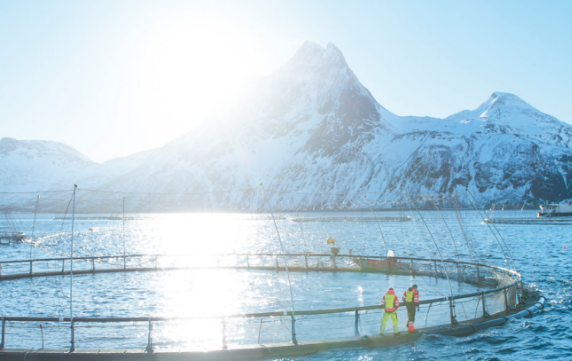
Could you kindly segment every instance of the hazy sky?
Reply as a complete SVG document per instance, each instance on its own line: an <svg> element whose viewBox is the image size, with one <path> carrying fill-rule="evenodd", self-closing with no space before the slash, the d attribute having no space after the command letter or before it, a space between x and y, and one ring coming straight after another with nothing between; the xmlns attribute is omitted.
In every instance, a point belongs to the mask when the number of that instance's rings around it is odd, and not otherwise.
<svg viewBox="0 0 572 361"><path fill-rule="evenodd" d="M226 97L239 90L240 81L248 76L267 74L287 61L306 39L324 45L331 41L343 52L350 67L381 104L396 114L444 117L465 109L474 109L494 91L514 93L535 107L568 123L572 122L572 1L512 1L508 0L454 1L273 1L109 0L29 1L2 0L0 4L0 137L59 141L72 146L98 162L161 146L192 129L212 107L221 107Z"/></svg>

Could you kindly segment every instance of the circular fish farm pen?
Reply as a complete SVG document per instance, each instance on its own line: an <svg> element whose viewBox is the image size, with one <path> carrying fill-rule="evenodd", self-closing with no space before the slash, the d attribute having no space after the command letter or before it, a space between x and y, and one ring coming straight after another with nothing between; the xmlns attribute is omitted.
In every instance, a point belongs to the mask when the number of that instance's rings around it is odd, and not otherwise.
<svg viewBox="0 0 572 361"><path fill-rule="evenodd" d="M405 192L386 201L383 194L264 194L261 188L238 193L144 194L80 190L74 186L73 192L46 192L18 205L13 212L17 231L26 230L26 238L3 246L0 261L0 296L1 318L0 360L244 360L291 358L337 349L385 347L413 342L428 335L463 336L519 318L530 317L543 310L545 299L532 285L525 285L501 233L466 193L447 197L410 196ZM396 330L390 321L383 335L379 331L384 309L380 301L390 286L402 305L395 311L398 321ZM402 300L403 292L416 283L420 294L414 331L409 331L407 306ZM215 205L237 198L260 205L256 213L222 212ZM169 213L157 213L156 204L180 206ZM518 245L518 236L509 234L511 245Z"/></svg>
<svg viewBox="0 0 572 361"><path fill-rule="evenodd" d="M1 353L3 360L40 359L114 360L119 359L182 359L191 360L258 359L305 355L328 349L356 347L374 347L409 342L427 334L463 336L488 327L501 325L511 318L529 317L542 309L544 298L526 289L518 273L511 270L482 264L430 259L396 257L392 258L361 255L303 254L234 254L196 257L183 255L139 255L74 258L73 272L77 289L81 289L82 278L99 277L104 288L106 274L122 273L140 276L149 273L187 272L187 277L198 278L205 272L220 272L223 279L228 272L238 273L252 281L288 270L294 279L299 272L311 276L306 287L311 285L313 276L336 275L335 288L357 279L391 278L394 284L403 284L403 291L411 281L433 285L437 294L448 292L446 278L455 286L452 296L440 297L424 294L419 303L416 332L408 333L400 320L398 337L379 336L380 321L383 309L378 303L356 307L317 308L310 304L294 311L228 314L223 317L205 314L199 309L179 317L139 317L135 315L119 315L115 317L74 317L72 322L69 317L30 317L7 315L2 316ZM1 262L1 286L11 282L17 289L17 283L39 278L69 276L71 272L69 258ZM396 311L401 321L408 317L404 306ZM193 339L182 343L172 342L174 329L181 339ZM377 296L386 290L373 290ZM69 354L69 343L76 349ZM88 286L81 293L89 293ZM165 334L170 341L165 343Z"/></svg>

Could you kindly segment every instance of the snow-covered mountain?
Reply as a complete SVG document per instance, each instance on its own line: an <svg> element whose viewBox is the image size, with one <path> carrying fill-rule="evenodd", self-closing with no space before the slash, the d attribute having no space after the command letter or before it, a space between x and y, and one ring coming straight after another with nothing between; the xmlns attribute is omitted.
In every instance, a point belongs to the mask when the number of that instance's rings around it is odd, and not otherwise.
<svg viewBox="0 0 572 361"><path fill-rule="evenodd" d="M245 85L241 98L231 102L220 101L222 110L206 119L198 128L158 149L99 164L94 163L69 147L51 142L26 142L5 138L0 141L0 186L7 191L61 188L66 183L110 192L155 193L171 194L163 197L146 198L147 209L179 209L207 207L254 210L261 206L260 194L255 188L262 183L273 204L311 204L360 202L366 193L369 199L397 199L409 194L451 194L468 191L482 204L497 203L518 205L571 198L569 174L572 152L570 148L571 126L539 111L513 94L494 93L477 109L463 111L443 119L394 115L379 104L353 74L340 51L331 43L325 48L307 41L289 62L268 76L254 79ZM94 203L107 202L107 198L99 196L89 199Z"/></svg>
<svg viewBox="0 0 572 361"><path fill-rule="evenodd" d="M40 140L22 141L11 138L0 138L0 189L5 192L15 191L45 189L54 189L59 181L70 183L78 175L95 165L91 160L73 148L61 143Z"/></svg>

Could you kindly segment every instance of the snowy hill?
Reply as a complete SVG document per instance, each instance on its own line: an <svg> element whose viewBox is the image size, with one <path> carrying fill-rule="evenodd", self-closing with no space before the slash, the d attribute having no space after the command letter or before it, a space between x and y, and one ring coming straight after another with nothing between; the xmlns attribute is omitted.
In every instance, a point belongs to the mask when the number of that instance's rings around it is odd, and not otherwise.
<svg viewBox="0 0 572 361"><path fill-rule="evenodd" d="M69 183L79 174L95 164L88 158L73 148L61 143L46 141L23 141L10 138L0 138L0 189L5 192L15 191L45 189L52 189L57 186L57 182L61 181Z"/></svg>
<svg viewBox="0 0 572 361"><path fill-rule="evenodd" d="M511 93L494 93L475 110L466 110L443 119L394 115L379 104L353 74L340 51L330 43L326 48L307 41L288 63L268 76L254 79L245 85L242 96L231 104L223 101L225 110L206 118L201 126L161 148L97 165L69 147L51 142L40 142L42 151L28 149L28 143L5 138L0 141L0 185L7 190L55 189L65 182L95 189L118 192L149 192L172 193L173 197L153 199L155 208L168 210L175 205L183 210L186 206L254 210L260 208L260 193L252 189L263 183L275 204L294 203L317 204L359 202L365 192L372 193L372 198L397 199L404 197L402 188L411 194L449 194L470 191L481 204L497 203L518 205L571 198L569 174L572 157L570 146L572 127L538 110ZM101 197L90 202L106 202Z"/></svg>

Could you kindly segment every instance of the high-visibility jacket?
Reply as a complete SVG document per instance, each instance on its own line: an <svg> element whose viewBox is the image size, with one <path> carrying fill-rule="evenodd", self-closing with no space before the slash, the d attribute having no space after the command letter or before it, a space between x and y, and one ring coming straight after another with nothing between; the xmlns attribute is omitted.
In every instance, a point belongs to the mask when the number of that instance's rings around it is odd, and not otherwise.
<svg viewBox="0 0 572 361"><path fill-rule="evenodd" d="M404 293L402 297L402 300L405 302L410 303L414 303L418 304L419 302L419 293L416 289L408 288Z"/></svg>
<svg viewBox="0 0 572 361"><path fill-rule="evenodd" d="M388 291L383 297L381 301L381 305L384 306L386 312L394 312L399 306L400 308L398 297L395 296L395 292L392 290L388 290Z"/></svg>

